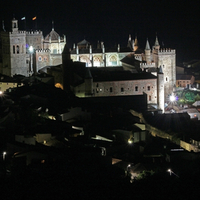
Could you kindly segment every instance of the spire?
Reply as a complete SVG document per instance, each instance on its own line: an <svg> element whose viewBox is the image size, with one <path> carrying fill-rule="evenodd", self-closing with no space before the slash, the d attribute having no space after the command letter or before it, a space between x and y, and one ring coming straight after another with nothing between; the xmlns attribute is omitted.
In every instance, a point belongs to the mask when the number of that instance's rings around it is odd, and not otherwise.
<svg viewBox="0 0 200 200"><path fill-rule="evenodd" d="M5 33L6 30L5 29L4 20L2 20L2 29Z"/></svg>
<svg viewBox="0 0 200 200"><path fill-rule="evenodd" d="M163 74L162 66L160 64L159 73L159 74Z"/></svg>
<svg viewBox="0 0 200 200"><path fill-rule="evenodd" d="M135 42L134 46L138 46L137 34L135 38Z"/></svg>
<svg viewBox="0 0 200 200"><path fill-rule="evenodd" d="M145 50L150 50L150 46L149 43L148 38L147 38Z"/></svg>
<svg viewBox="0 0 200 200"><path fill-rule="evenodd" d="M131 38L131 34L129 34L129 37L127 47L129 47L132 51L133 49Z"/></svg>
<svg viewBox="0 0 200 200"><path fill-rule="evenodd" d="M54 31L54 21L52 21L52 31Z"/></svg>
<svg viewBox="0 0 200 200"><path fill-rule="evenodd" d="M155 45L153 46L161 46L159 44L157 34L156 36Z"/></svg>
<svg viewBox="0 0 200 200"><path fill-rule="evenodd" d="M131 34L129 34L129 38L128 41L132 42L131 41Z"/></svg>
<svg viewBox="0 0 200 200"><path fill-rule="evenodd" d="M134 51L136 51L137 50L139 46L137 38L137 36L136 34L134 45Z"/></svg>

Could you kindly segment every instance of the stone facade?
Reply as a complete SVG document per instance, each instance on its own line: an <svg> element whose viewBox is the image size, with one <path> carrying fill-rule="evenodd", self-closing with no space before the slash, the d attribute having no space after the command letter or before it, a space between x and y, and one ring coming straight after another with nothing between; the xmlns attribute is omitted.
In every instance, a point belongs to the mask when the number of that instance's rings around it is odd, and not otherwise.
<svg viewBox="0 0 200 200"><path fill-rule="evenodd" d="M16 74L20 74L25 76L29 76L33 73L37 73L40 69L46 66L53 65L57 65L62 64L62 57L61 53L66 43L65 35L63 38L59 36L53 28L51 32L44 39L42 31L30 31L32 32L24 31L20 31L18 28L18 20L14 19L13 18L12 23L11 32L7 32L4 30L0 32L0 73L10 76L12 76ZM33 52L30 52L28 48L32 46L33 48Z"/></svg>

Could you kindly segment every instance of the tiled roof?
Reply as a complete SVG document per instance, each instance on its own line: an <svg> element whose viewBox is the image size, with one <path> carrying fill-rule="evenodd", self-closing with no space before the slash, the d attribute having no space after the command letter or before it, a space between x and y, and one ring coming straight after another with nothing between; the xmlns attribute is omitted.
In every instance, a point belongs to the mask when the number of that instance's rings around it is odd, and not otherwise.
<svg viewBox="0 0 200 200"><path fill-rule="evenodd" d="M90 67L94 83L95 82L113 81L114 81L137 80L152 79L156 79L156 76L155 76L150 73L132 73L129 71L104 71L94 70L91 68Z"/></svg>

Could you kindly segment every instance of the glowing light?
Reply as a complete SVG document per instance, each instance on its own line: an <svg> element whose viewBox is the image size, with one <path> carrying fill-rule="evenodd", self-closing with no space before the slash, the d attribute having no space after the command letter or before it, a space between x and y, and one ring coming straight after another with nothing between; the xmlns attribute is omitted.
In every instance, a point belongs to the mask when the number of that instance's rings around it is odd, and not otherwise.
<svg viewBox="0 0 200 200"><path fill-rule="evenodd" d="M3 94L2 90L1 92L0 90L0 95Z"/></svg>
<svg viewBox="0 0 200 200"><path fill-rule="evenodd" d="M33 46L30 46L29 48L29 52L32 53L33 53Z"/></svg>
<svg viewBox="0 0 200 200"><path fill-rule="evenodd" d="M132 139L129 139L128 142L130 144L134 143L133 142Z"/></svg>
<svg viewBox="0 0 200 200"><path fill-rule="evenodd" d="M6 152L3 152L3 160L5 160L5 158Z"/></svg>
<svg viewBox="0 0 200 200"><path fill-rule="evenodd" d="M176 101L176 97L173 95L171 95L169 99L170 99L171 103L172 102Z"/></svg>

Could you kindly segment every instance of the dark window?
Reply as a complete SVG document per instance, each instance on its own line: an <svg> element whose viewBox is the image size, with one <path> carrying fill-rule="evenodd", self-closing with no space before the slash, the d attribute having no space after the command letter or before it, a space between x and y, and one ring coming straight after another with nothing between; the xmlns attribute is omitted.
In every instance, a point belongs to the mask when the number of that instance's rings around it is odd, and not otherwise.
<svg viewBox="0 0 200 200"><path fill-rule="evenodd" d="M148 85L147 90L150 91L150 86L149 87Z"/></svg>
<svg viewBox="0 0 200 200"><path fill-rule="evenodd" d="M110 88L110 92L113 92L113 90L111 86Z"/></svg>
<svg viewBox="0 0 200 200"><path fill-rule="evenodd" d="M13 46L13 54L15 54L15 46Z"/></svg>
<svg viewBox="0 0 200 200"><path fill-rule="evenodd" d="M149 94L149 101L151 101L151 96Z"/></svg>
<svg viewBox="0 0 200 200"><path fill-rule="evenodd" d="M138 86L135 86L135 91L138 91Z"/></svg>
<svg viewBox="0 0 200 200"><path fill-rule="evenodd" d="M121 92L124 92L124 88L121 88Z"/></svg>
<svg viewBox="0 0 200 200"><path fill-rule="evenodd" d="M17 44L17 54L19 54L19 46Z"/></svg>

